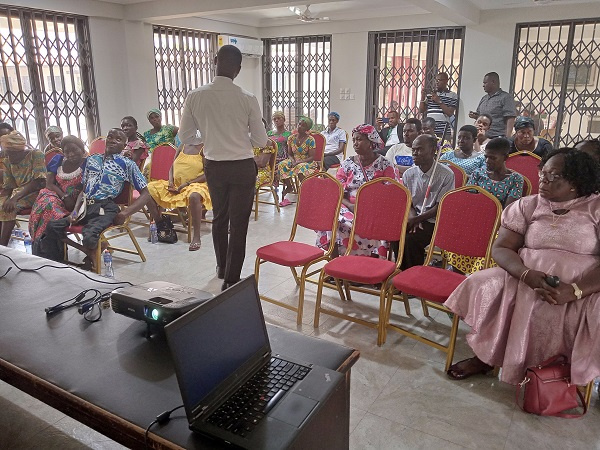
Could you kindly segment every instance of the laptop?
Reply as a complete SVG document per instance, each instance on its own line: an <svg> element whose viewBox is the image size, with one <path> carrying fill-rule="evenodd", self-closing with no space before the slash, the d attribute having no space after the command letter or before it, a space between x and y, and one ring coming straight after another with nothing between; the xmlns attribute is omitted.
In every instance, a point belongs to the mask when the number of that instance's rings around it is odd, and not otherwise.
<svg viewBox="0 0 600 450"><path fill-rule="evenodd" d="M343 381L343 375L336 371L272 353L254 275L250 276L167 325L165 330L190 428L194 431L243 448L256 449L287 448L300 436L301 431Z"/></svg>

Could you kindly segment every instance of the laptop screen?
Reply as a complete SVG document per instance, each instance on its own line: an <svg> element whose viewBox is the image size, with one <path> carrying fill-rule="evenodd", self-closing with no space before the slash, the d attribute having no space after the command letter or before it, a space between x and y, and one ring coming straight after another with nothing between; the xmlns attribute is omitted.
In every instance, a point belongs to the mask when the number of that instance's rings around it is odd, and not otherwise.
<svg viewBox="0 0 600 450"><path fill-rule="evenodd" d="M177 371L178 381L188 416L202 401L209 394L225 380L242 375L239 371L246 363L260 357L270 349L268 337L257 292L255 278L251 276L173 322L165 328L171 352Z"/></svg>

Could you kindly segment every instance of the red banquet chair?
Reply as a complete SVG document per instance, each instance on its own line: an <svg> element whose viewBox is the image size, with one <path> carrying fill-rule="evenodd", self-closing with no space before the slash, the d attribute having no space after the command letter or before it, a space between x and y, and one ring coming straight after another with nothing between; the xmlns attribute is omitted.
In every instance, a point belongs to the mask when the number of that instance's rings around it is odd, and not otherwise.
<svg viewBox="0 0 600 450"><path fill-rule="evenodd" d="M45 165L47 166L56 155L60 155L63 153L58 150L52 150L45 153Z"/></svg>
<svg viewBox="0 0 600 450"><path fill-rule="evenodd" d="M454 174L455 178L455 188L463 187L467 184L468 177L465 171L459 166L449 161L439 161L441 162L451 169Z"/></svg>
<svg viewBox="0 0 600 450"><path fill-rule="evenodd" d="M343 193L343 189L340 183L329 174L321 172L307 177L300 186L297 208L289 240L276 242L260 248L256 251L257 256L255 264L255 276L258 284L260 266L267 262L289 267L299 288L298 305L294 306L260 294L260 299L297 312L297 325L302 323L306 279L308 269L316 263L329 259L335 246L335 238ZM326 252L316 246L295 241L297 226L315 231L332 230L332 236L329 247ZM297 267L302 269L299 277L296 270Z"/></svg>
<svg viewBox="0 0 600 450"><path fill-rule="evenodd" d="M352 245L349 244L345 255L334 259L326 264L321 271L318 284L314 321L314 326L319 327L320 312L370 327L378 330L377 345L385 343L384 320L386 294L392 277L399 272L402 259L406 229L411 203L411 193L401 184L391 178L383 177L369 181L359 188L356 199L353 225L349 240L350 244L354 242L354 236L358 234L361 238L388 241L399 241L399 253L396 263L389 260L358 255L351 255ZM350 301L350 288L348 282L357 283L364 285L376 285L381 284L381 288L352 287L353 290L380 296L380 302L377 322L371 321L339 312L321 306L323 283L325 276L333 277L339 287L339 280L343 280L346 288L346 295ZM345 299L340 291L340 296Z"/></svg>
<svg viewBox="0 0 600 450"><path fill-rule="evenodd" d="M325 138L322 134L318 133L311 133L311 135L315 141L315 150L314 161L317 161L319 165L319 170L323 171L324 165L324 153L326 142Z"/></svg>
<svg viewBox="0 0 600 450"><path fill-rule="evenodd" d="M92 141L89 146L89 153L90 155L95 154L104 154L106 148L106 144L105 137L100 136Z"/></svg>
<svg viewBox="0 0 600 450"><path fill-rule="evenodd" d="M460 283L466 279L465 275L429 265L432 259L434 247L460 255L485 258L484 268L490 267L491 249L499 225L502 208L498 200L479 186L466 186L446 193L440 201L431 243L423 266L412 267L396 275L393 279L388 294L385 315L386 330L389 328L447 353L446 370L451 366L459 321L458 315L454 314L451 328L449 344L446 346L417 334L396 324L389 323L394 289L400 290L405 301L409 295L424 299L426 305L448 313L452 313L443 304ZM464 221L465 217L474 217L478 219Z"/></svg>
<svg viewBox="0 0 600 450"><path fill-rule="evenodd" d="M539 194L539 166L541 159L539 156L531 152L525 151L520 151L510 155L506 162L507 168L511 169L521 174L525 179L525 183L528 187L529 192L525 194L526 190L524 185L524 195L535 194Z"/></svg>

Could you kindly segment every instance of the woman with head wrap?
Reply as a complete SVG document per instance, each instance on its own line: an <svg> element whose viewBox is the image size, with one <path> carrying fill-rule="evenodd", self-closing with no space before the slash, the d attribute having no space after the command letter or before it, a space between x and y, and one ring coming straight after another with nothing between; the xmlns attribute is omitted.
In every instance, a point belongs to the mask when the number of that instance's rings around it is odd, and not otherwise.
<svg viewBox="0 0 600 450"><path fill-rule="evenodd" d="M553 149L552 144L548 141L540 137L534 136L535 124L534 120L530 117L519 116L515 121L514 127L515 133L511 140L511 154L520 151L527 151L532 152L541 157L543 157Z"/></svg>
<svg viewBox="0 0 600 450"><path fill-rule="evenodd" d="M276 162L278 163L287 158L288 151L287 142L292 133L290 131L286 131L285 126L286 117L282 111L275 111L272 115L272 121L276 129L267 131L267 135L277 144L277 153Z"/></svg>
<svg viewBox="0 0 600 450"><path fill-rule="evenodd" d="M313 121L309 117L301 116L298 123L297 132L289 137L288 142L288 158L282 161L277 165L278 175L284 186L280 206L286 206L292 203L284 197L293 190L292 182L293 176L298 176L300 181L319 170L318 163L314 160L316 145L314 139L309 132L313 125Z"/></svg>
<svg viewBox="0 0 600 450"><path fill-rule="evenodd" d="M47 166L46 187L41 190L34 203L30 217L29 224L30 235L34 241L34 254L37 254L37 245L39 238L44 234L48 221L60 219L68 215L73 210L77 198L82 188L82 179L87 153L83 141L76 136L66 136L62 141L62 153L54 156Z"/></svg>
<svg viewBox="0 0 600 450"><path fill-rule="evenodd" d="M45 130L44 134L46 138L49 142L47 146L45 147L44 152L45 154L51 151L57 152L61 153L62 151L61 147L61 143L63 136L63 132L61 128L57 126L50 126Z"/></svg>
<svg viewBox="0 0 600 450"><path fill-rule="evenodd" d="M17 215L25 210L31 208L40 190L43 186L46 175L45 159L43 152L33 149L27 145L25 138L16 130L0 137L0 146L5 156L5 167L2 190L0 192L0 245L8 245L13 227L14 227Z"/></svg>
<svg viewBox="0 0 600 450"><path fill-rule="evenodd" d="M178 127L171 125L162 125L161 111L157 109L151 109L147 114L147 118L153 128L143 133L145 141L149 148L150 155L156 147L163 144L174 144L175 138L179 130Z"/></svg>
<svg viewBox="0 0 600 450"><path fill-rule="evenodd" d="M338 230L336 237L338 251L340 255L345 253L349 245L349 238L353 222L356 197L359 188L365 183L379 177L397 178L393 165L384 157L374 152L377 148L383 147L383 142L374 126L367 124L362 124L353 129L352 134L353 145L356 155L349 157L342 162L336 174L336 178L340 181L344 189L344 196L340 210ZM380 241L366 240L355 234L355 240L352 244L352 254L361 255L368 255L375 254L385 257L387 253L387 244ZM317 232L317 245L325 249L329 247L329 241L331 237L331 232Z"/></svg>

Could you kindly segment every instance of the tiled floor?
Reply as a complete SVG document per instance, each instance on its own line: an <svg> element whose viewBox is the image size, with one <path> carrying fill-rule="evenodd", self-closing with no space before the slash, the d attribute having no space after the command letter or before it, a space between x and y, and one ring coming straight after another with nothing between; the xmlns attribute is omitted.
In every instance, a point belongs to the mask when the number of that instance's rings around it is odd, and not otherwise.
<svg viewBox="0 0 600 450"><path fill-rule="evenodd" d="M377 348L375 330L322 315L320 328L313 328L315 285L309 284L307 288L305 310L302 326L296 327L295 313L263 302L263 308L268 322L359 349L362 355L352 370L350 445L352 449L442 449L475 448L498 449L577 449L600 448L599 407L594 393L591 411L583 419L544 418L523 413L514 405L514 387L499 382L493 376L481 376L462 382L450 381L443 372L445 356L442 352L390 331L386 344ZM122 448L114 442L4 383L0 383L0 448L58 448ZM146 241L147 229L139 227L134 231L148 259L144 264L134 257L114 255L115 275L121 279L138 282L162 279L218 293L221 283L214 274L215 263L209 224L203 227L202 250L190 253L184 238L174 245L164 244L152 245ZM243 275L253 274L256 248L276 240L288 239L295 206L284 207L279 215L269 206L262 205L258 222L251 221L248 236L247 254ZM293 301L297 296L297 289L289 270L266 264L262 266L259 289L270 296ZM427 331L433 336L440 337L448 334L450 322L446 314L432 312L432 319L424 319L417 301L412 300L412 317L405 317L403 305L395 305L393 319ZM375 317L377 300L356 293L345 309L367 317ZM471 355L464 339L466 328L461 328L455 360ZM341 307L335 291L326 292L325 302ZM305 242L313 242L314 234L303 230L298 237Z"/></svg>

